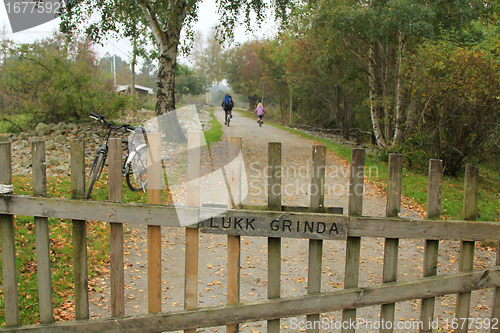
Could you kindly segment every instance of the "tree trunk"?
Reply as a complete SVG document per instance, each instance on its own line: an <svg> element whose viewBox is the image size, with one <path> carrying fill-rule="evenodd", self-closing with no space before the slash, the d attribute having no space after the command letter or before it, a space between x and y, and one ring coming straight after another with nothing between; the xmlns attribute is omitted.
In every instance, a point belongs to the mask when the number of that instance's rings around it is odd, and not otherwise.
<svg viewBox="0 0 500 333"><path fill-rule="evenodd" d="M416 106L416 100L412 99L414 100L411 100L407 108L407 121L405 129L405 136L406 136L412 132L415 126L417 117Z"/></svg>
<svg viewBox="0 0 500 333"><path fill-rule="evenodd" d="M159 49L159 60L157 80L157 99L155 111L158 118L158 125L163 137L170 142L184 143L188 141L182 130L174 111L175 111L175 96L174 92L175 84L175 72L178 49L181 31L185 17L186 3L179 0L173 0L170 4L169 13L170 11L169 20L165 26L160 26L157 18L148 0L138 0L141 7L146 17L148 24L157 42Z"/></svg>
<svg viewBox="0 0 500 333"><path fill-rule="evenodd" d="M397 147L401 143L403 139L403 128L402 119L403 121L402 99L403 91L401 82L402 80L402 60L404 55L405 47L405 43L403 33L400 32L399 35L398 55L397 62L396 67L397 65L396 92L396 105L395 126L395 130L393 143L393 147Z"/></svg>
<svg viewBox="0 0 500 333"><path fill-rule="evenodd" d="M377 95L376 89L375 70L375 63L373 45L370 45L369 58L369 73L368 77L370 93L370 110L373 130L376 140L378 146L382 148L387 149L387 144L385 139L381 131L379 123L378 108L376 99Z"/></svg>
<svg viewBox="0 0 500 333"><path fill-rule="evenodd" d="M178 40L176 43L165 44L160 46L159 63L157 79L157 90L156 115L159 116L168 112L175 110L175 95L174 91L175 85L175 71Z"/></svg>

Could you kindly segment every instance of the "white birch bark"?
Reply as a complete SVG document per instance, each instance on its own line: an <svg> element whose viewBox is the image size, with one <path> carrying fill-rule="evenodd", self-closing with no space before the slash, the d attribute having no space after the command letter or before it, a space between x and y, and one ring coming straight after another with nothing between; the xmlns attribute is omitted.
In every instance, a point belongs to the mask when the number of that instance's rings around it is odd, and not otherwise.
<svg viewBox="0 0 500 333"><path fill-rule="evenodd" d="M368 77L370 93L370 109L372 124L373 129L377 144L380 148L386 149L387 145L386 141L380 129L379 120L377 109L376 100L377 95L376 91L375 70L375 63L374 56L373 45L370 45L369 58L369 77Z"/></svg>

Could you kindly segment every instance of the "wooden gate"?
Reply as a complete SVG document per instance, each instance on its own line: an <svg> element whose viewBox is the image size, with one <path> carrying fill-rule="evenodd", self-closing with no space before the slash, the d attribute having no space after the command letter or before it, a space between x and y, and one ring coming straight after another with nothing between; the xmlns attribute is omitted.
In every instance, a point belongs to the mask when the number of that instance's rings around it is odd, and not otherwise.
<svg viewBox="0 0 500 333"><path fill-rule="evenodd" d="M419 331L430 332L436 316L434 309L436 295L457 294L456 318L450 322L450 329L465 333L468 327L478 325L469 315L471 291L494 287L488 330L498 331L500 315L500 266L498 255L495 267L473 270L475 241L500 241L500 222L476 222L479 170L468 165L465 180L464 219L460 221L432 220L440 214L441 198L442 164L440 160L430 160L428 191L427 219L407 219L398 217L401 205L402 155L390 155L386 218L362 216L364 178L364 150L353 148L350 171L348 215L343 215L340 208L324 207L325 162L326 150L324 146L314 146L311 183L319 189L310 197L310 207L283 207L281 203L281 181L279 169L281 165L281 143L269 143L269 194L267 207L235 205L226 211L211 207L200 207L199 193L200 133L189 133L187 207L159 206L159 190L148 191L148 204L130 204L82 200L85 186L83 141L72 141L71 162L72 199L45 198L44 142L33 143L33 196L0 195L0 214L4 296L6 325L0 332L81 332L102 331L125 332L154 332L180 330L194 332L196 328L227 325L228 331L238 332L240 323L267 320L267 332L280 332L280 318L307 315L307 322L320 323L320 313L342 310L342 321L335 331L352 332L356 330L356 308L381 304L380 319L391 326L381 327L381 331L388 332L395 330L395 303L421 298ZM73 265L76 321L53 323L48 226L48 218L71 219L73 224ZM14 229L14 215L35 216L36 229L37 271L41 325L19 326L19 316ZM111 305L113 319L89 320L86 241L86 220L110 222ZM180 226L176 215L180 209L187 220L193 220L186 229L185 310L173 313L161 312L161 283L160 226ZM126 317L124 304L123 223L148 225L148 316ZM198 268L198 246L199 232L227 234L227 305L208 308L197 308ZM240 236L265 236L268 240L268 299L240 304ZM307 296L281 299L281 239L290 237L309 239L308 280ZM324 240L344 240L346 245L346 254L343 290L321 292L322 248ZM362 237L384 238L385 242L383 265L383 283L369 287L359 287L360 251ZM399 239L425 239L424 276L408 282L398 282L397 274ZM461 240L459 273L437 275L439 240ZM113 138L110 142L109 177L110 201L121 201L121 141ZM2 143L0 147L0 184L12 184L10 144ZM156 163L149 163L149 182L154 182L153 174L160 174L159 136L150 135L150 153ZM227 176L233 198L238 199L239 170L233 170ZM241 138L230 138L229 160L233 160L241 150ZM209 216L199 224L198 216ZM315 325L307 331L319 331Z"/></svg>

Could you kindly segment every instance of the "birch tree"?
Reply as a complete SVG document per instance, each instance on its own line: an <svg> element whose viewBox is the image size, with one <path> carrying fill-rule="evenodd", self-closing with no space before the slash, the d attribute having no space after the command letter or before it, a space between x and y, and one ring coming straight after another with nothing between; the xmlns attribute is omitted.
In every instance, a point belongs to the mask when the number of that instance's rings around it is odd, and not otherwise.
<svg viewBox="0 0 500 333"><path fill-rule="evenodd" d="M413 118L414 105L405 90L403 80L404 76L403 65L408 53L425 39L436 39L444 32L459 33L483 15L488 6L481 0L453 0L442 2L395 0L390 1L382 0L354 1L328 0L320 4L313 27L324 26L325 22L331 37L343 41L346 47L350 49L361 65L360 70L364 72L369 94L369 106L373 131L378 147L387 150L399 146L404 139L406 122Z"/></svg>
<svg viewBox="0 0 500 333"><path fill-rule="evenodd" d="M102 42L104 38L111 35L130 36L142 36L141 29L131 29L123 23L133 19L139 19L139 23L148 28L151 39L156 47L158 61L156 114L160 115L175 110L175 68L179 51L188 52L190 44L181 42L181 32L185 32L188 42L193 36L192 26L198 18L198 6L201 0L105 0L81 0L77 1L68 1L61 16L62 20L61 27L63 31L69 33L84 32L95 41ZM250 30L252 17L256 18L257 22L263 22L267 8L272 9L277 21L285 22L289 11L293 3L288 0L274 0L267 2L260 0L251 1L217 0L220 17L218 29L221 39L233 40L235 26L241 22Z"/></svg>

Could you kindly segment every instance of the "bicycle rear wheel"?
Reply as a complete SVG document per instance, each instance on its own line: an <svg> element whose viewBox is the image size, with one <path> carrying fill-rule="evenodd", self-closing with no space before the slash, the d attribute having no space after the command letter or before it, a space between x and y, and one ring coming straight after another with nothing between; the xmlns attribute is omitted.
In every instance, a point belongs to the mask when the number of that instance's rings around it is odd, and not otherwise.
<svg viewBox="0 0 500 333"><path fill-rule="evenodd" d="M230 120L231 118L229 112L227 115L227 125L229 128Z"/></svg>
<svg viewBox="0 0 500 333"><path fill-rule="evenodd" d="M104 152L100 151L102 152L98 152L98 154L95 158L92 168L89 175L90 179L89 185L86 192L85 198L88 199L90 198L93 187L97 179L99 179L101 173L104 166L105 156Z"/></svg>
<svg viewBox="0 0 500 333"><path fill-rule="evenodd" d="M126 182L129 188L134 191L138 191L145 190L147 186L147 148L148 147L144 146L138 150L135 155L130 162L126 167Z"/></svg>

